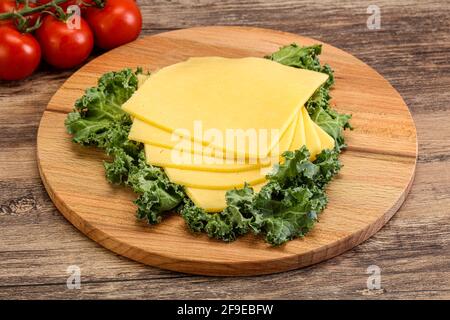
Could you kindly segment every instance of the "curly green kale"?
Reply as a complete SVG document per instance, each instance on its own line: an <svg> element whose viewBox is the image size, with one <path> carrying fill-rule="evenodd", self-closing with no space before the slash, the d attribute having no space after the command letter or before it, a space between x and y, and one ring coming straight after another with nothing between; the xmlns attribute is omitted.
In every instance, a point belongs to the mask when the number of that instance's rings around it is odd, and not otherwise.
<svg viewBox="0 0 450 320"><path fill-rule="evenodd" d="M284 162L276 166L271 174L267 175L268 183L256 194L251 187L247 186L241 189L228 191L226 196L227 206L223 212L217 213L208 213L192 204L189 199L180 212L191 230L195 232L205 232L211 237L227 241L233 241L240 235L252 231L256 234L263 234L267 242L275 245L279 245L296 237L303 236L312 228L317 220L317 215L323 210L327 203L327 198L324 190L329 181L337 174L341 167L335 151L324 150L313 163L309 159L310 155L306 147L302 148L293 152L289 151L283 154Z"/></svg>
<svg viewBox="0 0 450 320"><path fill-rule="evenodd" d="M186 199L185 204L181 209L180 213L185 220L189 229L194 232L205 232L208 236L225 241L233 241L239 236L247 233L251 230L257 233L260 227L254 224L254 209L253 205L254 193L251 187L246 186L245 188L238 190L231 190L227 191L226 196L227 207L220 213L208 213L204 210L194 205L190 199Z"/></svg>
<svg viewBox="0 0 450 320"><path fill-rule="evenodd" d="M96 87L87 89L84 95L76 101L74 110L68 116L65 123L68 132L73 135L73 141L85 146L94 146L104 149L106 154L113 160L104 162L106 177L111 183L128 185L139 196L135 201L137 208L137 216L141 219L146 219L150 224L159 223L165 213L177 207L182 201L185 196L181 186L171 183L161 168L154 167L146 163L142 144L127 139L133 121L121 108L122 104L129 99L138 87L140 70L134 72L128 68L119 72L113 72L107 73L100 78Z"/></svg>

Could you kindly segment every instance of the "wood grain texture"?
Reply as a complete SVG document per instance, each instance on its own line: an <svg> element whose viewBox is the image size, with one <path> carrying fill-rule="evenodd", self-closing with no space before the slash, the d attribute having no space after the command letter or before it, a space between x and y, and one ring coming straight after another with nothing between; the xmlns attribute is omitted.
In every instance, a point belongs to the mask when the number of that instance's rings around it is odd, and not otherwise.
<svg viewBox="0 0 450 320"><path fill-rule="evenodd" d="M236 27L210 27L179 30L147 37L98 57L70 77L51 99L41 121L37 139L38 165L45 186L56 206L68 220L89 237L112 251L143 263L171 270L204 275L256 275L284 271L306 266L331 258L357 245L378 231L392 216L404 201L414 176L417 153L416 129L408 109L399 95L378 73L354 57L324 43L321 61L334 67L337 84L332 91L332 104L336 104L340 112L353 114L352 123L356 129L347 135L348 149L342 156L343 170L328 189L329 205L320 217L320 221L311 233L303 239L298 239L278 248L272 248L254 236L246 236L232 243L225 243L189 233L182 218L174 215L167 218L159 225L150 227L136 220L132 203L135 195L121 187L114 187L105 182L101 151L74 146L65 132L64 121L76 99L104 73L111 70L140 66L151 71L185 60L190 57L207 56L243 57L248 56L262 57L277 50L280 46L294 42L306 45L315 44L317 40L265 29Z"/></svg>
<svg viewBox="0 0 450 320"><path fill-rule="evenodd" d="M450 298L450 143L449 111L450 65L448 58L450 51L450 7L443 1L380 0L375 3L381 7L382 20L381 29L372 31L366 28L366 7L374 1L256 1L246 2L234 0L214 1L141 1L144 19L143 35L200 25L243 25L273 28L309 36L334 45L351 53L373 67L392 83L410 107L416 124L419 144L419 156L415 180L406 202L393 218L370 239L344 254L314 266L284 273L258 277L224 278L188 276L142 265L112 253L87 238L63 218L55 208L42 186L36 166L36 132L42 113L51 97L73 71L63 72L44 66L31 78L20 82L0 83L0 127L2 131L0 138L0 298L161 298L165 299L196 298L224 298L353 299ZM380 265L383 291L366 291L366 268L373 264ZM82 271L82 290L68 290L66 286L66 267L76 264Z"/></svg>

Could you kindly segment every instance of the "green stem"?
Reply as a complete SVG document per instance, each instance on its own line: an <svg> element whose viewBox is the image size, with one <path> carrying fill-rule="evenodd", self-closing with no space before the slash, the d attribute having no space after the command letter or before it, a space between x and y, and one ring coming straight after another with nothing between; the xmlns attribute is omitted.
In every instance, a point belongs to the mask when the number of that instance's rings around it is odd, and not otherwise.
<svg viewBox="0 0 450 320"><path fill-rule="evenodd" d="M47 3L43 5L32 8L27 5L24 6L24 8L18 11L5 13L0 14L0 20L6 20L16 18L18 14L19 15L25 16L44 11L44 10L66 2L70 0L54 0L51 2Z"/></svg>

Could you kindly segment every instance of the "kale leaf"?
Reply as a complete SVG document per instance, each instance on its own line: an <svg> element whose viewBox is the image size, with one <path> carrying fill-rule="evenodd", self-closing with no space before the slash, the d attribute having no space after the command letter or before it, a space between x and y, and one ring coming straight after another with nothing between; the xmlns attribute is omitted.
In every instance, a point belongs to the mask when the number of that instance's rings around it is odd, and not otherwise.
<svg viewBox="0 0 450 320"><path fill-rule="evenodd" d="M252 231L256 234L263 234L267 242L273 245L279 245L296 237L303 236L312 228L317 220L317 215L326 207L327 199L324 188L341 167L335 151L324 150L313 163L309 159L309 153L305 146L293 152L286 152L282 155L285 159L283 163L275 167L273 172L267 176L269 182L256 194L251 187L247 186L241 189L228 191L226 196L227 206L224 211L217 213L208 213L192 204L190 199L181 210L181 214L186 221L190 229L195 232L205 232L211 237L227 241L233 241L240 235Z"/></svg>
<svg viewBox="0 0 450 320"><path fill-rule="evenodd" d="M122 104L129 99L138 88L140 69L134 72L128 68L119 72L113 72L107 73L100 78L96 87L87 89L84 95L76 101L73 112L69 113L65 123L67 131L73 135L73 141L86 146L96 146L105 150L106 154L113 160L104 162L106 178L112 183L126 185L132 188L139 197L135 200L138 218L145 219L151 224L160 222L164 214L178 206L185 196L181 186L171 183L161 168L154 167L146 163L142 144L127 139L133 121L121 108Z"/></svg>

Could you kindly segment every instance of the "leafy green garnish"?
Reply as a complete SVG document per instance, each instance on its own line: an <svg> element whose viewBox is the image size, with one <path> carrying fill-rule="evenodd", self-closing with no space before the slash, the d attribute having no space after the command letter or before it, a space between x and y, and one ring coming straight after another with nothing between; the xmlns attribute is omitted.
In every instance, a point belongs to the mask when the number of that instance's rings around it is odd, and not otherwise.
<svg viewBox="0 0 450 320"><path fill-rule="evenodd" d="M105 150L106 154L110 156L113 160L104 162L106 177L111 183L128 185L139 195L135 202L137 209L137 216L141 219L145 219L151 224L158 223L162 220L162 215L177 207L185 196L182 187L170 182L162 169L150 165L146 163L142 144L127 139L133 121L121 108L122 104L129 99L138 87L138 75L141 71L134 72L128 68L119 72L113 72L107 73L100 78L97 86L86 90L85 95L76 101L74 111L69 114L65 123L67 131L73 135L73 141L86 146L96 146Z"/></svg>
<svg viewBox="0 0 450 320"><path fill-rule="evenodd" d="M302 148L293 152L288 151L283 154L285 161L281 164L275 167L273 172L267 176L269 182L263 187L259 193L254 193L252 187L246 186L242 189L228 191L226 196L227 202L227 208L221 213L207 213L193 205L190 201L182 208L181 213L193 232L205 232L211 237L227 241L233 241L238 236L246 233L250 230L257 234L263 234L267 242L277 245L307 233L317 220L317 216L324 208L327 202L324 188L341 167L336 152L329 150L324 150L313 163L309 159L309 153L306 147Z"/></svg>
<svg viewBox="0 0 450 320"><path fill-rule="evenodd" d="M104 162L106 177L112 183L129 186L139 197L135 200L138 218L147 220L150 224L159 223L167 212L176 211L184 218L189 229L194 232L204 232L210 237L231 242L241 235L251 232L263 235L269 244L278 245L295 238L304 236L314 225L327 203L325 188L342 167L337 157L344 146L343 130L351 127L349 123L350 116L338 113L330 107L330 98L329 91L334 82L333 71L328 65L321 66L318 57L321 52L321 45L302 47L292 43L267 57L265 57L288 66L307 69L329 74L329 79L307 102L306 107L313 120L336 140L336 149L322 151L312 163L309 159L309 153L306 147L292 152L288 151L283 154L284 160L281 164L276 165L267 177L268 183L257 193L249 186L239 189L231 190L226 193L227 206L221 213L208 213L194 204L184 192L183 187L171 182L161 168L151 166L146 162L142 144L127 139L132 123L131 118L121 110L121 105L131 97L138 87L138 76L142 70L134 72L129 69L105 74L99 79L97 87L88 89L83 97L77 101L73 112L68 115L66 122L67 131L73 135L73 141L86 146L96 146L105 150L112 160Z"/></svg>
<svg viewBox="0 0 450 320"><path fill-rule="evenodd" d="M131 119L121 109L121 105L130 98L137 88L138 81L135 73L128 69L118 72L112 72L104 74L98 81L97 87L87 89L84 95L76 101L74 111L69 114L65 123L68 132L73 135L73 141L85 145L96 145L102 148L107 144L112 144L109 140L108 134L111 124L131 124Z"/></svg>

